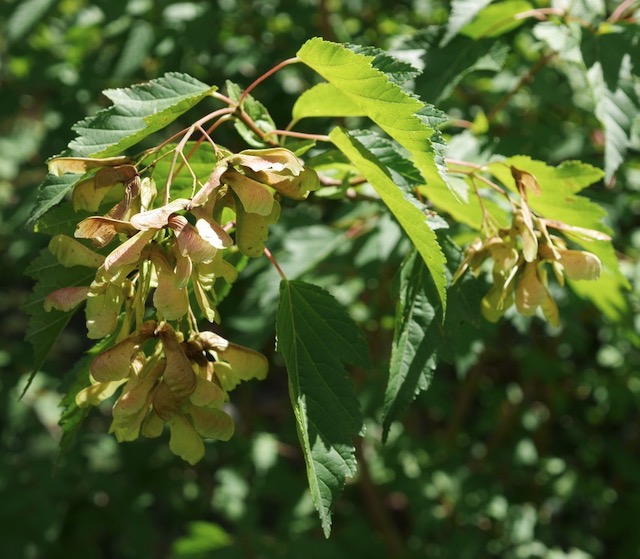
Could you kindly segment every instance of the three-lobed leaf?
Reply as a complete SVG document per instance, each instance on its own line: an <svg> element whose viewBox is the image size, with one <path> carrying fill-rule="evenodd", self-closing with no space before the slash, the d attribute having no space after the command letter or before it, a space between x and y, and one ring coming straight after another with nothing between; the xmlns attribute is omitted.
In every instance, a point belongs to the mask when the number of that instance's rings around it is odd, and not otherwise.
<svg viewBox="0 0 640 559"><path fill-rule="evenodd" d="M368 349L364 337L344 309L332 295L318 287L304 282L283 280L280 285L280 299L276 324L278 350L284 357L289 378L290 396L297 423L298 433L305 459L311 496L320 516L325 537L330 534L332 509L344 486L345 479L354 475L356 471L355 448L352 439L362 431L363 421L352 381L343 365L350 364L366 367L368 363Z"/></svg>
<svg viewBox="0 0 640 559"><path fill-rule="evenodd" d="M434 118L442 118L442 114L406 92L384 72L373 66L375 56L356 53L342 45L315 38L306 42L297 53L300 60L319 74L339 90L370 119L409 152L415 165L419 169L427 184L446 184L444 169L444 144L440 135L434 124Z"/></svg>

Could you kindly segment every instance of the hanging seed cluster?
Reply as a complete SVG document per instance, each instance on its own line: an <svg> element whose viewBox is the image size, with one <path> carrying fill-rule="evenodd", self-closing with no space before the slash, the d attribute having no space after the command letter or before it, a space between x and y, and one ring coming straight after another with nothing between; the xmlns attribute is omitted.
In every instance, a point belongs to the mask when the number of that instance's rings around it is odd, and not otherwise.
<svg viewBox="0 0 640 559"><path fill-rule="evenodd" d="M478 275L484 262L488 259L493 260L492 273L493 286L481 301L481 311L486 320L497 322L514 303L518 312L525 316L534 316L539 308L546 321L555 326L559 326L559 313L557 305L548 288L548 268L550 267L559 284L564 287L565 278L573 280L597 280L602 272L602 264L596 255L587 251L569 249L564 239L549 233L546 222L531 211L527 202L527 192L539 193L539 187L533 175L513 168L511 170L521 196L519 207L514 211L510 228L490 229L491 233L475 239L469 246L460 265L453 278L454 283L468 269ZM582 233L598 235L596 231L583 230Z"/></svg>
<svg viewBox="0 0 640 559"><path fill-rule="evenodd" d="M52 162L51 171L84 173L87 178L76 184L72 196L73 207L94 212L124 184L124 195L105 215L88 217L76 225L75 238L89 239L96 249L113 246L106 256L65 235L56 235L48 247L63 266L83 265L97 269L91 285L61 288L45 298L45 309L69 311L84 301L88 338L99 340L114 335L116 344L96 356L90 367L91 385L76 395L79 406L96 405L122 390L113 407L112 431L120 442L161 435L166 424L170 430L170 449L192 465L204 456L203 438L227 440L233 434L233 421L222 409L229 393L240 381L267 376L267 360L261 354L228 341L210 331L199 331L198 317L219 323L215 290L218 280L233 283L238 271L224 257L225 252L238 251L249 258L263 255L269 225L277 221L280 213L279 195L300 201L319 186L315 171L305 168L293 153L281 147L232 153L219 150L220 156L207 181L188 199L160 200L153 179L139 176L136 166L125 158L99 159L58 158ZM222 225L222 215L235 214L235 222Z"/></svg>

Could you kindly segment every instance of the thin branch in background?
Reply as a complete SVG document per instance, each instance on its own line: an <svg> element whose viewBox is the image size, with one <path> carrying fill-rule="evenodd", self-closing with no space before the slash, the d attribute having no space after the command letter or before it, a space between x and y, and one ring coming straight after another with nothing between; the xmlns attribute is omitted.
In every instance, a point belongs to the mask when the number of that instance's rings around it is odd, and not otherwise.
<svg viewBox="0 0 640 559"><path fill-rule="evenodd" d="M613 12L607 21L611 23L616 22L624 18L627 13L631 11L632 8L637 7L640 3L636 0L624 0Z"/></svg>
<svg viewBox="0 0 640 559"><path fill-rule="evenodd" d="M270 135L285 136L298 138L303 139L308 139L318 141L327 142L331 142L330 136L326 135L305 133L301 132L297 132L289 130L274 130L265 135Z"/></svg>
<svg viewBox="0 0 640 559"><path fill-rule="evenodd" d="M358 485L365 503L367 512L370 518L385 546L387 551L387 556L394 559L406 556L404 541L385 504L379 490L371 476L368 462L362 439L358 438L356 442L356 453L357 461L359 466L358 470L360 479Z"/></svg>
<svg viewBox="0 0 640 559"><path fill-rule="evenodd" d="M521 78L516 86L501 98L487 115L486 118L490 123L497 115L508 103L523 86L531 82L537 73L541 70L556 56L555 51L546 55L536 62Z"/></svg>
<svg viewBox="0 0 640 559"><path fill-rule="evenodd" d="M176 166L179 153L184 158L182 152L188 141L196 130L202 127L202 125L211 120L222 117L231 113L235 110L231 107L227 107L213 112L200 119L182 132L184 134L182 139L174 149L174 154L165 186L163 199L165 204L169 203L170 195L170 187L173 177L176 172ZM182 167L180 167L177 172L179 172ZM163 142L162 146L167 144Z"/></svg>
<svg viewBox="0 0 640 559"><path fill-rule="evenodd" d="M283 61L266 72L259 77L246 88L242 94L238 102L238 106L241 106L248 95L253 89L263 81L284 67L296 63L300 60L296 57L294 57Z"/></svg>
<svg viewBox="0 0 640 559"><path fill-rule="evenodd" d="M544 21L548 20L548 15L556 15L561 17L565 15L565 11L560 8L554 8L551 7L547 8L541 8L533 9L518 13L513 17L516 19L524 19L532 17L540 21Z"/></svg>
<svg viewBox="0 0 640 559"><path fill-rule="evenodd" d="M267 257L276 269L282 280L287 281L287 278L283 271L272 254L267 247L264 247L264 252Z"/></svg>

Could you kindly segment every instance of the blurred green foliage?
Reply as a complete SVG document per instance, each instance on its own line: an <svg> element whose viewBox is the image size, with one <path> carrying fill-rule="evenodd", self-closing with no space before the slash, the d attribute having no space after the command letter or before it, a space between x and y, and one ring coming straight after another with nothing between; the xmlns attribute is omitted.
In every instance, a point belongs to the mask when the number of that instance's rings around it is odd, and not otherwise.
<svg viewBox="0 0 640 559"><path fill-rule="evenodd" d="M602 140L592 101L579 85L580 77L547 57L544 40L526 25L498 39L476 42L457 36L447 49L438 47L439 27L448 20L448 2L420 0L396 2L352 0L171 1L7 0L0 5L0 267L0 556L13 558L101 558L378 557L587 559L593 557L636 558L640 553L640 534L635 525L640 515L640 370L638 293L630 293L632 311L626 322L611 325L586 301L558 293L564 325L559 330L513 315L497 326L474 321L468 344L437 369L429 390L418 399L382 446L378 413L386 379L394 308L393 279L401 258L398 227L391 218L380 218L366 202L351 206L326 198L319 204L288 209L270 237L271 249L291 275L325 286L349 308L368 336L374 367L354 374L370 429L359 445L360 471L336 507L332 537L324 540L308 492L281 357L273 353L273 325L279 277L264 259L250 263L221 310L230 339L262 349L273 360L269 379L239 388L233 401L238 434L228 443L209 444L205 460L190 468L153 440L120 445L107 432L108 414L92 413L69 452L57 463L59 401L70 369L86 348L82 320L77 316L23 400L17 399L30 370L31 351L22 340L27 320L19 308L32 287L23 272L45 241L24 228L48 156L60 152L72 137L70 126L105 103L97 92L175 71L184 71L208 83L222 85L227 78L244 86L276 63L291 56L311 36L385 48L422 49L427 71L416 82L416 90L451 116L450 143L454 156L481 160L487 153L524 154L554 163L575 157L602 167ZM636 287L640 280L640 163L637 119L634 146L616 180L592 189L591 195L607 208L625 274ZM307 86L309 76L289 67L254 92L281 127L287 124L295 97ZM474 50L491 57L455 84L441 78L456 62L449 53L471 56ZM470 302L483 292L476 282L464 282L459 288ZM612 12L618 2L585 2Z"/></svg>

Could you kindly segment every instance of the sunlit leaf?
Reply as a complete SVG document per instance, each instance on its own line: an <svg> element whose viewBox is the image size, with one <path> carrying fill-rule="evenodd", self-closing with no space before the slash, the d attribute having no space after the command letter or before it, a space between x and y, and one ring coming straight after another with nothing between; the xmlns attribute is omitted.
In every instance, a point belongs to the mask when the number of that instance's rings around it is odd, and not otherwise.
<svg viewBox="0 0 640 559"><path fill-rule="evenodd" d="M497 37L509 32L523 24L526 20L515 16L521 13L532 9L532 5L528 2L523 0L507 0L486 6L478 13L474 20L463 27L459 32L473 39Z"/></svg>
<svg viewBox="0 0 640 559"><path fill-rule="evenodd" d="M480 11L490 4L492 0L453 0L451 4L451 10L446 33L441 42L441 46L445 46L453 38L459 33L462 28L473 20Z"/></svg>
<svg viewBox="0 0 640 559"><path fill-rule="evenodd" d="M407 150L428 184L446 183L444 176L444 143L435 126L443 120L441 113L405 92L384 73L372 65L373 57L355 53L341 45L315 38L306 42L298 52L299 58L342 92L374 122Z"/></svg>
<svg viewBox="0 0 640 559"><path fill-rule="evenodd" d="M435 234L427 222L426 216L420 209L404 196L403 192L393 181L388 171L371 152L366 149L359 141L339 128L335 128L330 135L333 142L354 164L376 190L383 201L399 222L421 255L434 279L436 288L443 305L446 305L446 279L444 273L445 258L440 248Z"/></svg>

